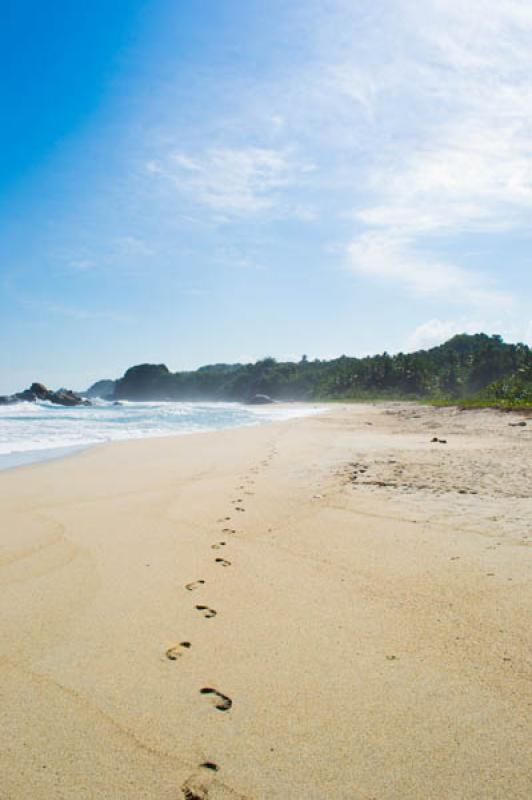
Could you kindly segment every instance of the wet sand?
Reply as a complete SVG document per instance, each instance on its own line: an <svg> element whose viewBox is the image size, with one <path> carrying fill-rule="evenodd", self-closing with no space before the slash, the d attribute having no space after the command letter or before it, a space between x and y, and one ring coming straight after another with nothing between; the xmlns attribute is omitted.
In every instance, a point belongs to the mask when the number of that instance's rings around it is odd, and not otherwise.
<svg viewBox="0 0 532 800"><path fill-rule="evenodd" d="M410 404L334 406L322 415L248 429L112 444L65 459L0 473L0 740L0 796L2 800L125 799L192 800L235 798L314 800L411 800L511 800L531 797L530 582L532 422L512 414L425 408Z"/></svg>

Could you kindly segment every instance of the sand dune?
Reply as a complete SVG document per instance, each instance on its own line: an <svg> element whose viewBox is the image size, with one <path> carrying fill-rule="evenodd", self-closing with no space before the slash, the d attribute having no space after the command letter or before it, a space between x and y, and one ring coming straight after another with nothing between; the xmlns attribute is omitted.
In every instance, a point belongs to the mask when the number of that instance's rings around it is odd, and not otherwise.
<svg viewBox="0 0 532 800"><path fill-rule="evenodd" d="M530 555L532 500L530 473L532 422L516 427L514 415L424 408L411 404L334 406L321 415L256 428L108 445L62 460L0 474L0 585L3 606L0 627L0 796L3 800L108 799L206 800L230 799L359 800L482 800L530 798Z"/></svg>

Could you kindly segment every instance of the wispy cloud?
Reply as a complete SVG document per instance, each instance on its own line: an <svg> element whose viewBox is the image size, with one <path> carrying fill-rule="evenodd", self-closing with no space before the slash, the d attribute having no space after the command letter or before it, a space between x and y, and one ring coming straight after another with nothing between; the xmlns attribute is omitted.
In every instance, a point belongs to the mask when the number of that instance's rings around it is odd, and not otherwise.
<svg viewBox="0 0 532 800"><path fill-rule="evenodd" d="M96 267L96 262L92 259L80 257L76 258L71 258L67 260L67 267L71 270L75 272L81 272L79 273L90 271Z"/></svg>
<svg viewBox="0 0 532 800"><path fill-rule="evenodd" d="M411 351L429 348L445 342L454 335L464 333L474 334L483 331L488 331L502 335L505 340L514 342L521 341L528 342L532 340L532 321L521 323L505 318L488 320L486 317L478 316L476 317L463 317L452 319L442 319L436 318L430 319L418 325L407 337L404 343L404 350Z"/></svg>
<svg viewBox="0 0 532 800"><path fill-rule="evenodd" d="M393 144L372 164L366 179L372 199L353 214L364 230L347 247L353 271L378 278L384 276L411 291L438 295L464 303L508 304L510 295L491 286L479 270L476 275L444 255L446 239L469 233L506 233L529 227L532 208L532 6L519 0L501 4L493 0L467 4L453 0L429 0L421 5L404 1L403 25L398 35L401 54L393 54L394 79L382 75L380 89L385 96L392 86L406 105L416 109L417 130Z"/></svg>
<svg viewBox="0 0 532 800"><path fill-rule="evenodd" d="M376 231L367 232L361 235L348 246L351 268L360 275L387 282L399 283L415 294L439 298L446 301L455 299L468 305L491 306L509 306L512 301L511 295L502 291L498 291L486 285L486 280L482 275L461 268L451 263L447 263L435 254L424 254L417 251L415 237L392 227L384 232Z"/></svg>
<svg viewBox="0 0 532 800"><path fill-rule="evenodd" d="M114 235L102 237L92 242L88 237L82 245L77 244L65 250L59 250L52 254L53 261L61 265L60 269L69 273L80 274L111 270L125 274L142 271L158 252L158 243L136 235L128 234Z"/></svg>
<svg viewBox="0 0 532 800"><path fill-rule="evenodd" d="M112 260L127 258L146 257L154 255L156 251L155 247L144 239L137 236L129 235L117 236L111 243L107 259Z"/></svg>
<svg viewBox="0 0 532 800"><path fill-rule="evenodd" d="M284 41L298 44L280 63L248 79L231 71L208 78L231 103L203 105L204 77L195 86L175 92L176 104L187 90L203 111L192 123L181 105L184 123L178 126L171 94L161 97L160 106L167 109L167 124L157 124L135 152L133 188L125 208L135 207L139 222L94 251L90 247L71 258L71 270L81 272L99 268L140 272L149 264L177 263L176 252L198 255L195 263L221 263L220 252L237 253L229 261L244 268L272 262L283 245L286 254L301 234L293 225L275 226L278 222L306 222L313 263L321 251L325 263L346 258L348 268L366 281L384 281L403 293L465 306L490 308L494 312L511 306L517 293L493 263L486 269L481 257L492 256L481 235L514 238L529 231L532 211L532 7L528 0L480 0L472 5L459 0L375 0L310 0L295 4L279 15ZM466 259L467 237L475 237L476 257ZM256 233L258 223L271 226L266 237Z"/></svg>
<svg viewBox="0 0 532 800"><path fill-rule="evenodd" d="M126 323L132 321L130 316L124 313L107 309L89 308L42 299L40 300L21 295L17 293L16 298L19 304L25 308L35 312L41 317L44 315L49 316L59 316L73 321L84 322L94 320L105 320L122 323Z"/></svg>
<svg viewBox="0 0 532 800"><path fill-rule="evenodd" d="M407 337L404 348L407 352L425 349L438 345L446 341L454 335L462 333L477 333L485 329L485 321L478 319L459 319L443 320L436 318L427 321L417 326Z"/></svg>
<svg viewBox="0 0 532 800"><path fill-rule="evenodd" d="M219 110L198 134L198 145L182 144L170 131L145 161L145 174L172 187L176 219L209 220L217 223L262 222L291 219L321 224L331 237L321 245L330 254L334 228L340 229L349 268L369 281L385 279L407 293L442 298L449 302L468 305L509 306L513 296L502 281L496 285L479 260L474 270L451 250L456 238L486 233L501 235L529 229L532 206L532 7L527 0L483 0L471 5L459 0L396 0L392 17L388 1L354 4L348 0L310 0L287 12L280 24L288 25L288 39L298 40L301 55L247 88L243 81L232 95L234 118L220 116ZM351 235L341 223L350 216L353 223Z"/></svg>
<svg viewBox="0 0 532 800"><path fill-rule="evenodd" d="M171 181L182 195L191 202L208 208L227 220L270 213L276 209L285 213L290 211L283 190L289 187L312 169L311 165L296 162L287 152L259 147L232 148L228 147L215 147L193 155L177 151L172 152L163 160L149 161L146 166L148 172ZM301 210L297 206L293 211L301 216Z"/></svg>
<svg viewBox="0 0 532 800"><path fill-rule="evenodd" d="M261 270L265 269L258 254L254 251L247 250L237 247L228 245L218 248L214 253L214 261L222 265L244 270Z"/></svg>

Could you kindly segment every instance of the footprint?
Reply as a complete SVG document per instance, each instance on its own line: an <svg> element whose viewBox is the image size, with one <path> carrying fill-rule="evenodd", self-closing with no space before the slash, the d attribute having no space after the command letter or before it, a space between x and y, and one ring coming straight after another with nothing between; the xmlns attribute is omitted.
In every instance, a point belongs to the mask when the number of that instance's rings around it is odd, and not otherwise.
<svg viewBox="0 0 532 800"><path fill-rule="evenodd" d="M221 547L227 545L225 544L227 543L222 541L211 545L211 549L220 549Z"/></svg>
<svg viewBox="0 0 532 800"><path fill-rule="evenodd" d="M212 797L221 800L245 800L243 796L235 792L224 784L220 782L215 774L220 772L219 766L213 762L203 762L196 770L181 786L182 796L182 800L207 800Z"/></svg>
<svg viewBox="0 0 532 800"><path fill-rule="evenodd" d="M167 649L165 655L170 660L176 660L182 656L186 650L192 646L190 642L185 641L171 647Z"/></svg>
<svg viewBox="0 0 532 800"><path fill-rule="evenodd" d="M207 800L208 796L208 787L196 783L194 789L188 780L182 787L183 796L184 800Z"/></svg>
<svg viewBox="0 0 532 800"><path fill-rule="evenodd" d="M208 619L211 618L215 617L217 614L216 610L210 608L204 605L196 605L195 607L198 611L202 612L204 617Z"/></svg>
<svg viewBox="0 0 532 800"><path fill-rule="evenodd" d="M215 771L219 771L219 767L215 762L207 761L200 764L200 768L209 769L207 770Z"/></svg>
<svg viewBox="0 0 532 800"><path fill-rule="evenodd" d="M231 562L225 559L221 558L217 558L216 557L215 562L220 564L225 567L230 566L231 564Z"/></svg>
<svg viewBox="0 0 532 800"><path fill-rule="evenodd" d="M222 533L236 534L236 529L228 528L223 528L222 531Z"/></svg>
<svg viewBox="0 0 532 800"><path fill-rule="evenodd" d="M181 787L183 800L208 800L209 792L211 785L211 779L202 771L198 770L196 774L189 777Z"/></svg>
<svg viewBox="0 0 532 800"><path fill-rule="evenodd" d="M239 506L235 506L235 510L240 512L244 512L245 510L245 508Z"/></svg>
<svg viewBox="0 0 532 800"><path fill-rule="evenodd" d="M205 580L201 579L200 580L194 581L189 583L185 585L185 588L189 591L193 591L197 589L202 585L205 584Z"/></svg>
<svg viewBox="0 0 532 800"><path fill-rule="evenodd" d="M232 700L228 697L214 689L210 688L202 688L200 691L201 694L208 695L214 695L215 704L215 708L221 711L228 711L232 706Z"/></svg>

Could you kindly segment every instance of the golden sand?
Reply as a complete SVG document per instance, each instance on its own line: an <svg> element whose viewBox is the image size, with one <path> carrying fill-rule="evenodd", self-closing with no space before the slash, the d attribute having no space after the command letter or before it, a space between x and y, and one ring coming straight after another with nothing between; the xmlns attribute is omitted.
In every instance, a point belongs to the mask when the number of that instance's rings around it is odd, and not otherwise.
<svg viewBox="0 0 532 800"><path fill-rule="evenodd" d="M532 425L513 427L514 415L430 409L407 404L334 406L321 415L247 429L111 444L66 459L0 473L0 696L0 797L4 800L194 800L234 798L313 800L513 800L532 797L530 769L530 551L532 510L530 468Z"/></svg>

